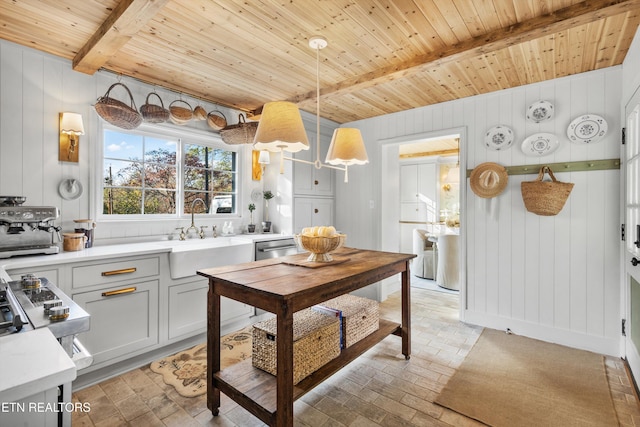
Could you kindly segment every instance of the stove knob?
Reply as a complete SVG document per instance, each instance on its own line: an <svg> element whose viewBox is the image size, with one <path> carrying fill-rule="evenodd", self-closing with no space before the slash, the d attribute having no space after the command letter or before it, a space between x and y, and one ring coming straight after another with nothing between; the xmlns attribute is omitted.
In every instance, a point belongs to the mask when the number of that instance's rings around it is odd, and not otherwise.
<svg viewBox="0 0 640 427"><path fill-rule="evenodd" d="M49 318L52 322L61 321L67 319L69 316L69 312L70 310L68 306L55 306L57 307L52 307L49 311L50 314Z"/></svg>
<svg viewBox="0 0 640 427"><path fill-rule="evenodd" d="M35 289L39 288L41 284L41 280L34 275L31 274L22 276L21 285L23 290L24 289Z"/></svg>
<svg viewBox="0 0 640 427"><path fill-rule="evenodd" d="M46 301L43 303L44 313L46 315L50 315L51 313L51 309L55 307L62 306L63 302L60 300L48 300L50 301Z"/></svg>

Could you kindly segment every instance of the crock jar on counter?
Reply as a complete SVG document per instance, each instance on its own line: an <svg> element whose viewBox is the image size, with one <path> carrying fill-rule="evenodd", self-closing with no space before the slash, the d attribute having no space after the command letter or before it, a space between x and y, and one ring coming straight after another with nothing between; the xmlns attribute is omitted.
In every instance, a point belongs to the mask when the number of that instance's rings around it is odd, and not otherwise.
<svg viewBox="0 0 640 427"><path fill-rule="evenodd" d="M63 233L63 251L79 251L85 249L85 243L87 238L84 233Z"/></svg>

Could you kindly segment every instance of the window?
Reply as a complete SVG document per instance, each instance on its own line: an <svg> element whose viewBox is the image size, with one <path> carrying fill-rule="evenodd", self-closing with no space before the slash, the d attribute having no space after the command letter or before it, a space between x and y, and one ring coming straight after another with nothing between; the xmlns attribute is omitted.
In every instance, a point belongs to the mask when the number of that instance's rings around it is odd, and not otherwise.
<svg viewBox="0 0 640 427"><path fill-rule="evenodd" d="M175 137L161 130L133 131L118 130L104 127L103 135L102 215L109 217L173 217L191 213L192 205L198 198L202 200L210 214L234 214L237 210L237 176L238 154L221 143L202 141L198 135L190 136L188 130L184 131L185 136ZM206 212L200 204L193 205L196 213Z"/></svg>

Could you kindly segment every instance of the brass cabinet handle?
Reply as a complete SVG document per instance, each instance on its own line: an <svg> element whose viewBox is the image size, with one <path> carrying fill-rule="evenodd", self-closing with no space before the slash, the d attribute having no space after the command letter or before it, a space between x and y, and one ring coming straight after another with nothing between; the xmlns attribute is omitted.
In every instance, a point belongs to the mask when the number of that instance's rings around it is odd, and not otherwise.
<svg viewBox="0 0 640 427"><path fill-rule="evenodd" d="M103 292L101 296L106 297L118 295L132 293L136 291L138 289L135 287L128 287L130 288L125 288L112 291Z"/></svg>
<svg viewBox="0 0 640 427"><path fill-rule="evenodd" d="M131 267L133 268L129 268L117 270L102 272L101 275L104 276L111 276L115 275L132 273L136 272L136 267Z"/></svg>

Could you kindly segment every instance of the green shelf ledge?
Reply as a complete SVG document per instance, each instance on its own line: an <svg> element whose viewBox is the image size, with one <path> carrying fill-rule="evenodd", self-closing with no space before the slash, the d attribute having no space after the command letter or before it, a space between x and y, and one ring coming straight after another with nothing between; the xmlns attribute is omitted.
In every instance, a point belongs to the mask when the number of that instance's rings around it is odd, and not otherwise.
<svg viewBox="0 0 640 427"><path fill-rule="evenodd" d="M550 163L526 165L510 166L505 167L509 175L515 175L538 174L541 167L546 166L550 167L553 173L571 172L590 171L601 170L620 169L621 162L619 158L617 159L592 160L569 162ZM467 178L469 178L473 169L467 169L466 174Z"/></svg>

